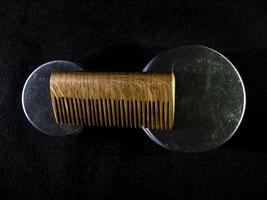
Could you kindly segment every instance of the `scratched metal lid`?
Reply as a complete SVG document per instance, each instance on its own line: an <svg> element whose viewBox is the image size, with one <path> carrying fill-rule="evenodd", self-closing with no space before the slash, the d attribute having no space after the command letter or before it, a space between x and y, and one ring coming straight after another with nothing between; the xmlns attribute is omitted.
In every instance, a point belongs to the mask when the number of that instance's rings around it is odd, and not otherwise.
<svg viewBox="0 0 267 200"><path fill-rule="evenodd" d="M81 67L71 62L62 60L56 60L44 64L40 66L30 74L24 85L22 93L22 104L23 110L27 118L32 125L37 129L43 133L54 136L58 136L67 135L80 132L82 130L82 126L76 126L60 125L56 123L52 110L51 100L50 93L49 85L50 75L52 71L84 71Z"/></svg>
<svg viewBox="0 0 267 200"><path fill-rule="evenodd" d="M174 129L170 130L152 130L143 128L147 135L158 144L170 150L186 152L200 152L210 150L223 144L231 138L241 123L245 111L246 99L245 90L243 82L237 70L231 62L224 56L218 52L210 48L197 45L181 47L162 53L153 59L143 70L144 72L149 71L174 71L176 82L175 115Z"/></svg>

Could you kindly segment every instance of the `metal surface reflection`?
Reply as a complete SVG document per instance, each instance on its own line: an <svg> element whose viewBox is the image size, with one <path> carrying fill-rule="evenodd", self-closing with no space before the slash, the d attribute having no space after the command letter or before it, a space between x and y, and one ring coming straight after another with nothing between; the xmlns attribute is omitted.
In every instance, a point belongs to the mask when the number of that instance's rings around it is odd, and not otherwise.
<svg viewBox="0 0 267 200"><path fill-rule="evenodd" d="M196 45L198 46L185 46L162 53L151 61L143 70L144 72L149 71L174 71L176 79L175 121L174 129L170 130L152 130L143 128L147 135L158 144L170 150L175 150L185 152L200 152L212 149L221 145L231 138L239 126L244 115L246 100L244 85L238 72L231 62L221 54L214 50L207 47Z"/></svg>
<svg viewBox="0 0 267 200"><path fill-rule="evenodd" d="M42 65L32 72L26 81L23 88L22 95L22 106L25 114L30 123L36 128L43 133L50 135L57 136L67 135L79 132L83 128L80 126L76 126L58 125L55 121L52 111L50 92L49 87L49 83L50 75L52 71L83 71L83 69L77 65L68 61L59 60L49 62Z"/></svg>

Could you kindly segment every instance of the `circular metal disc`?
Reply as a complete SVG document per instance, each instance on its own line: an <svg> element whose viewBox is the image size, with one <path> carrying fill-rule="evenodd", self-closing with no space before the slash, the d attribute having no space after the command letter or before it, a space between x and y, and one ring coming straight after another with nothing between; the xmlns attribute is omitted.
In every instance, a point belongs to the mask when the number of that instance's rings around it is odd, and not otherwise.
<svg viewBox="0 0 267 200"><path fill-rule="evenodd" d="M49 84L50 75L52 71L83 71L83 69L77 65L73 63L66 61L60 60L49 62L42 65L32 72L26 81L23 88L22 97L22 104L24 112L27 118L32 125L40 131L46 134L56 136L66 135L79 132L83 128L80 126L58 125L55 121L52 109L50 93Z"/></svg>
<svg viewBox="0 0 267 200"><path fill-rule="evenodd" d="M221 54L214 50L203 46L187 46L164 52L152 60L143 70L144 72L149 71L174 71L176 81L175 108L175 117L174 128L171 130L152 130L143 128L147 135L158 144L168 149L186 152L200 152L209 150L219 146L226 142L235 132L240 124L244 114L246 101L245 90L242 80L238 72L231 62Z"/></svg>

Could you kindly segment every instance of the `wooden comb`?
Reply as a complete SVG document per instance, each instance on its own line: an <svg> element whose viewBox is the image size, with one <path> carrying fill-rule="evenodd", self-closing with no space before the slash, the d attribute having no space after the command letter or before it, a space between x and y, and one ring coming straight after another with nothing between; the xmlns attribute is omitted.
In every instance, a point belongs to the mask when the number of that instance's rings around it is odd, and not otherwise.
<svg viewBox="0 0 267 200"><path fill-rule="evenodd" d="M111 73L107 72L52 72L50 79L50 89L53 111L57 124L81 125L114 127L137 128L145 127L153 129L171 129L174 123L175 83L175 78L173 73L141 72L132 73L120 72Z"/></svg>

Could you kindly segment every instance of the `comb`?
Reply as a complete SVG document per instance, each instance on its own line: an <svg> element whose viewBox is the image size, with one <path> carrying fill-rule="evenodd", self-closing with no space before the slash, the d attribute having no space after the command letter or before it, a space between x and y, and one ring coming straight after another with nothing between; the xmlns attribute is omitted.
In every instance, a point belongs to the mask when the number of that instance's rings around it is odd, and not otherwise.
<svg viewBox="0 0 267 200"><path fill-rule="evenodd" d="M149 72L146 73L138 72L52 72L50 78L50 89L53 112L57 124L82 125L127 128L139 128L144 127L154 129L172 129L174 122L174 118L175 78L173 73Z"/></svg>

